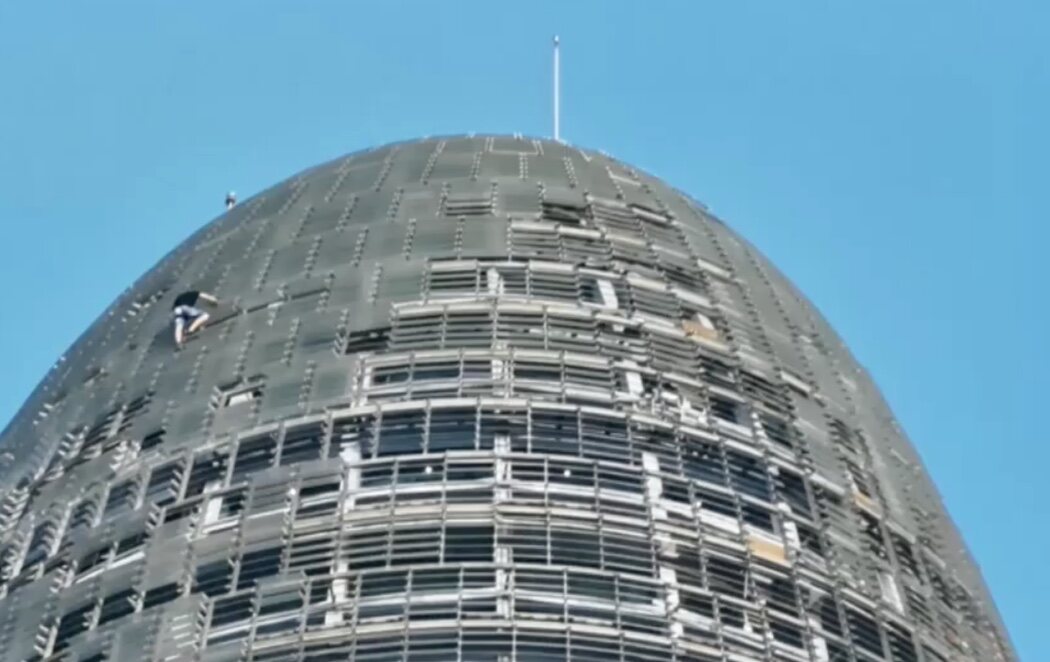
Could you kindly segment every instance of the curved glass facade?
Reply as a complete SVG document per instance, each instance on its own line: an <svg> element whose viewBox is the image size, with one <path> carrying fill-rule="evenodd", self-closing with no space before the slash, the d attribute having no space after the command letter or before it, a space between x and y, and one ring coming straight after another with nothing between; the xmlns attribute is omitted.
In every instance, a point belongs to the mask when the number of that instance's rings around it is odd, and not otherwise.
<svg viewBox="0 0 1050 662"><path fill-rule="evenodd" d="M620 660L858 662L1014 661L1015 657L982 581L921 465L871 381L813 307L758 253L698 204L658 180L605 156L547 140L486 136L422 140L357 153L304 172L233 208L194 235L120 296L48 375L0 439L0 660L391 661ZM177 350L171 338L171 300L194 288L220 297L209 324Z"/></svg>

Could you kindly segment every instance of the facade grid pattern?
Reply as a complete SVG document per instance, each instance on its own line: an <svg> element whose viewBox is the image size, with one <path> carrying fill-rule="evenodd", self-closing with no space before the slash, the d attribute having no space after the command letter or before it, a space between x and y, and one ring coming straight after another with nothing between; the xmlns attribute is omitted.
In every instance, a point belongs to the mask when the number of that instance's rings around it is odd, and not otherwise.
<svg viewBox="0 0 1050 662"><path fill-rule="evenodd" d="M197 232L119 297L63 357L0 436L0 660L386 661L620 660L850 662L1010 662L1017 660L983 582L917 457L870 379L816 310L773 266L700 204L654 178L603 155L548 141L504 135L419 140L357 153L306 171L233 208ZM221 298L211 323L176 352L167 327L171 298L184 289L203 289Z"/></svg>

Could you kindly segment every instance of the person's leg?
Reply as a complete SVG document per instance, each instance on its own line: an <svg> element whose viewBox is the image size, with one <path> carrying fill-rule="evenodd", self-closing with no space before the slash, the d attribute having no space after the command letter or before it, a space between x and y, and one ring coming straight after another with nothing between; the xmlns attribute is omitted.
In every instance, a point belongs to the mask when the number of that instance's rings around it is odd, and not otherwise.
<svg viewBox="0 0 1050 662"><path fill-rule="evenodd" d="M201 312L192 322L187 330L187 334L192 334L199 330L208 320L210 316L206 313Z"/></svg>
<svg viewBox="0 0 1050 662"><path fill-rule="evenodd" d="M184 340L184 334L185 318L180 315L174 319L174 326L175 330L174 332L176 345L181 346Z"/></svg>

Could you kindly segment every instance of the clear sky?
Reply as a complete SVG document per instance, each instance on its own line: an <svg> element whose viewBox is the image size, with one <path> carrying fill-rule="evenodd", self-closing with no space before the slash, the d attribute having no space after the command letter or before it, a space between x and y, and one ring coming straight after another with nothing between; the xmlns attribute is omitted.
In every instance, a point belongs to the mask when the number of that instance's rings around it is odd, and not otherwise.
<svg viewBox="0 0 1050 662"><path fill-rule="evenodd" d="M1050 535L1045 507L1050 445L1042 415L1050 385L1046 303L1050 132L1050 10L1045 2L947 0L858 2L658 2L290 2L35 2L0 3L0 277L5 289L0 315L0 427L8 420L51 364L120 291L193 230L220 212L224 192L231 187L245 197L305 167L366 146L425 135L485 131L550 134L550 36L557 31L563 39L563 137L574 144L601 149L650 171L702 200L763 251L816 303L877 381L924 459L980 564L1024 660L1050 659L1043 621L1050 583L1045 557Z"/></svg>

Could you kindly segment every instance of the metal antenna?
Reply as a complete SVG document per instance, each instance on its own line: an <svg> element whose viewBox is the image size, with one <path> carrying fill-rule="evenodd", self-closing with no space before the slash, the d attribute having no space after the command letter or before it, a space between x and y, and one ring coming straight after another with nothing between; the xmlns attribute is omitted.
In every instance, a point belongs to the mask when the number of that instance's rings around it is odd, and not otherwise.
<svg viewBox="0 0 1050 662"><path fill-rule="evenodd" d="M556 34L553 39L553 136L554 140L560 142L560 60L559 53L560 39Z"/></svg>

